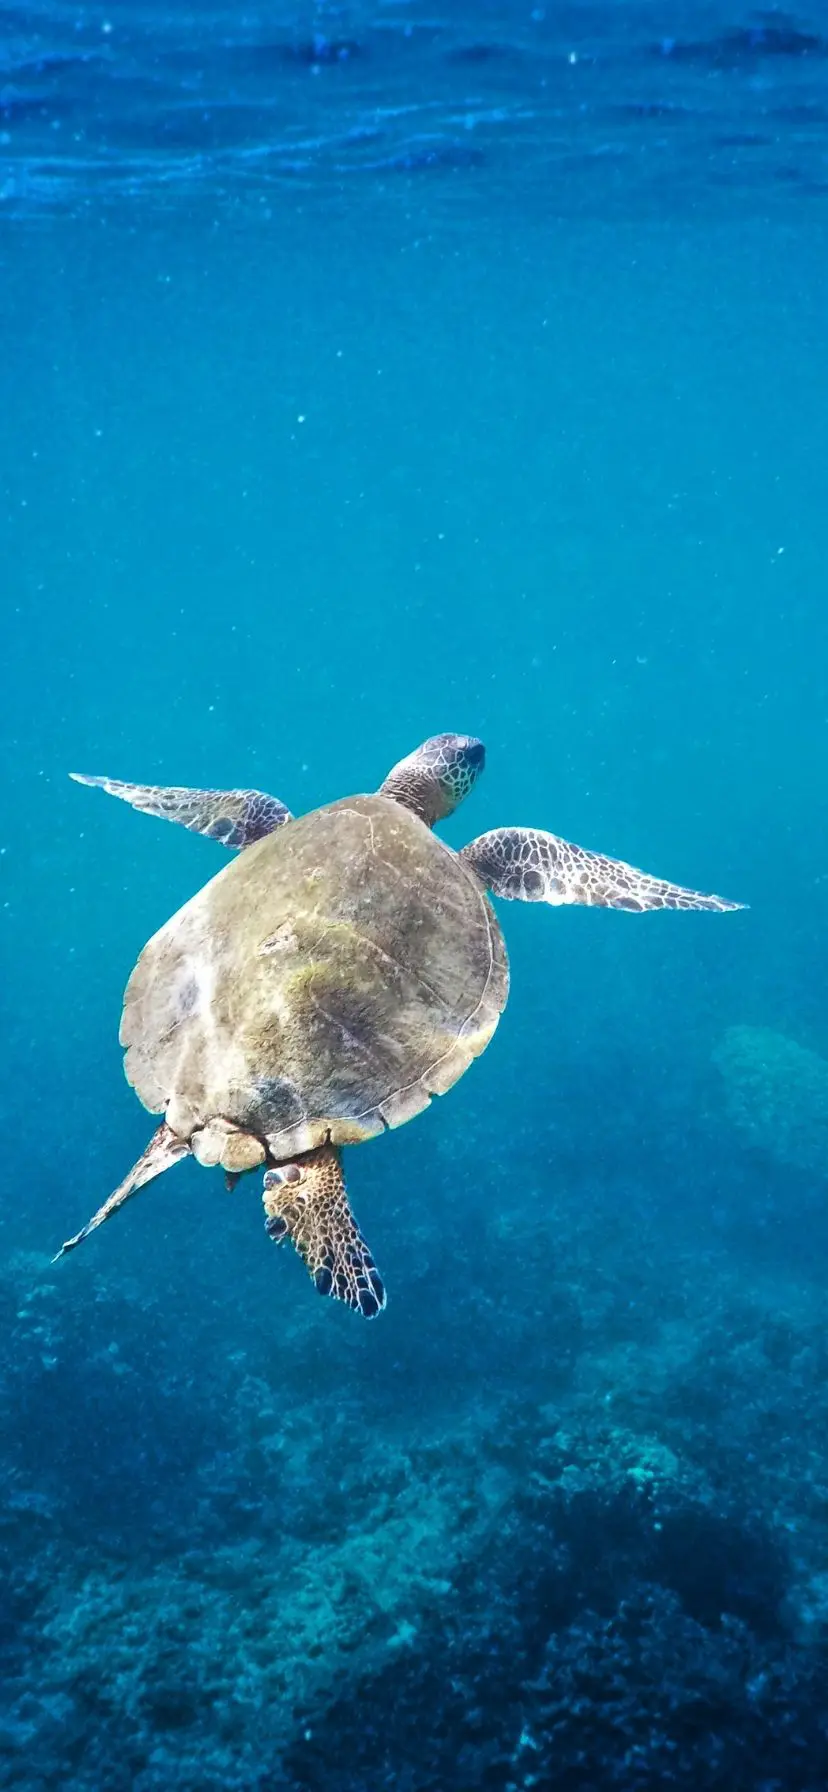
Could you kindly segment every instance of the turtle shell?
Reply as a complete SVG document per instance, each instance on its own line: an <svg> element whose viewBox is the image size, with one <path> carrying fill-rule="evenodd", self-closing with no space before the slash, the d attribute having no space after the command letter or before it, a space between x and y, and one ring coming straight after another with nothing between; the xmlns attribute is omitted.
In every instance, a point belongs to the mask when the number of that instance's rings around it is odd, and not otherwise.
<svg viewBox="0 0 828 1792"><path fill-rule="evenodd" d="M256 1136L276 1162L330 1140L339 1145L357 1142L410 1119L452 1086L490 1041L508 996L508 967L502 935L490 902L472 871L412 813L386 796L360 796L329 805L287 824L246 849L172 917L143 949L127 987L120 1035L127 1077L150 1112L165 1112L169 1126L186 1141L217 1120Z"/></svg>

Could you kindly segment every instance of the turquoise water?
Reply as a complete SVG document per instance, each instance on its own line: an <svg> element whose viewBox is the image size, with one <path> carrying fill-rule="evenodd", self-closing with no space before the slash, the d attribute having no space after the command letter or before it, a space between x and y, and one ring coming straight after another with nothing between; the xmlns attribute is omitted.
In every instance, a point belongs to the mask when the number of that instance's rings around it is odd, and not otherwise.
<svg viewBox="0 0 828 1792"><path fill-rule="evenodd" d="M0 603L4 793L0 839L4 1111L0 1784L13 1787L447 1792L448 1787L814 1792L828 1781L825 1338L827 1037L823 1008L826 606L826 66L817 27L670 7L518 16L505 5L476 18L390 7L302 17L9 12L0 64ZM220 848L69 782L72 769L155 784L260 786L299 811L378 784L402 754L443 729L486 741L486 776L441 832L455 846L504 823L536 826L750 907L722 917L500 904L514 980L507 1012L485 1059L414 1124L348 1157L348 1189L388 1287L388 1310L370 1326L315 1294L299 1261L264 1238L258 1174L226 1194L220 1173L180 1164L65 1263L49 1259L129 1169L153 1128L124 1081L117 1028L123 987L144 940L226 860Z"/></svg>

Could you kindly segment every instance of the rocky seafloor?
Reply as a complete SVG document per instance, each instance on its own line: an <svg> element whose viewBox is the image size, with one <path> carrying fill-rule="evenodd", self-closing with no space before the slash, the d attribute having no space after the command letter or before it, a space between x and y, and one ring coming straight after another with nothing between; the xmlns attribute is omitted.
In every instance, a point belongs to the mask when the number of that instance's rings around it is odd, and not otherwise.
<svg viewBox="0 0 828 1792"><path fill-rule="evenodd" d="M729 1792L823 1792L828 1780L828 1342L826 1338L824 1185L814 1170L734 1145L734 1184L724 1205L700 1137L669 1141L648 1185L626 1178L619 1164L543 1165L536 1146L516 1141L509 1171L521 1197L478 1204L461 1187L451 1219L456 1246L445 1274L447 1214L419 1212L387 1315L366 1327L313 1296L296 1265L261 1245L261 1279L228 1298L227 1264L248 1264L230 1223L225 1264L188 1270L196 1171L158 1248L148 1206L64 1266L18 1249L0 1278L5 1496L0 1519L0 1785L18 1788L149 1788L444 1792L450 1788Z"/></svg>

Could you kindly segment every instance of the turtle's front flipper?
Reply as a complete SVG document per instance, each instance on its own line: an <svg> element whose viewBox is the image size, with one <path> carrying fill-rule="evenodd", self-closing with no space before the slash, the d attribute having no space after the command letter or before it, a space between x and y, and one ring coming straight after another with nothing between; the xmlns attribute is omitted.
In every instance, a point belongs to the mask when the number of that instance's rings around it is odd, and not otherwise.
<svg viewBox="0 0 828 1792"><path fill-rule="evenodd" d="M53 1261L57 1260L82 1242L132 1195L148 1182L169 1168L182 1157L189 1154L189 1146L163 1122L150 1141L146 1149L124 1180L98 1210L80 1232L65 1242Z"/></svg>
<svg viewBox="0 0 828 1792"><path fill-rule="evenodd" d="M507 828L490 831L464 847L459 856L495 895L509 899L546 902L554 905L577 904L610 907L636 912L663 909L730 911L745 906L661 880L620 861L587 850L539 829Z"/></svg>
<svg viewBox="0 0 828 1792"><path fill-rule="evenodd" d="M122 782L104 777L70 773L74 781L100 789L127 802L140 811L178 823L190 830L213 839L231 848L242 848L270 833L292 818L289 810L276 798L255 790L201 790L182 787L154 787Z"/></svg>
<svg viewBox="0 0 828 1792"><path fill-rule="evenodd" d="M352 1214L346 1193L339 1150L329 1145L299 1156L296 1160L266 1172L264 1180L264 1203L268 1235L277 1243L289 1237L305 1263L319 1292L341 1300L371 1319L385 1306L385 1288Z"/></svg>

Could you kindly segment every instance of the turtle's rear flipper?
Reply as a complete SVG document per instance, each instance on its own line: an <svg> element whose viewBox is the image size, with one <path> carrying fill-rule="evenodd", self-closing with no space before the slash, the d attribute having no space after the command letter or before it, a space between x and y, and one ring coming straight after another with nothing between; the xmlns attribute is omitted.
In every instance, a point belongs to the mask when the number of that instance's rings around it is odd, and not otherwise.
<svg viewBox="0 0 828 1792"><path fill-rule="evenodd" d="M54 1261L77 1246L95 1229L99 1226L133 1194L148 1182L169 1168L182 1157L189 1154L189 1147L163 1122L152 1138L146 1149L124 1180L103 1204L81 1231L63 1244Z"/></svg>
<svg viewBox="0 0 828 1792"><path fill-rule="evenodd" d="M256 790L236 789L227 791L181 787L156 787L127 783L100 776L69 773L74 781L100 789L127 802L139 811L176 822L188 829L235 849L244 847L272 832L291 818L290 811L276 798Z"/></svg>
<svg viewBox="0 0 828 1792"><path fill-rule="evenodd" d="M305 1263L320 1293L342 1300L367 1318L375 1316L385 1305L385 1288L352 1214L346 1193L339 1151L328 1144L265 1173L263 1195L268 1235L277 1243L289 1237Z"/></svg>

